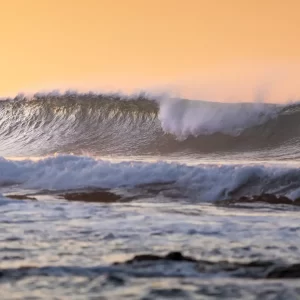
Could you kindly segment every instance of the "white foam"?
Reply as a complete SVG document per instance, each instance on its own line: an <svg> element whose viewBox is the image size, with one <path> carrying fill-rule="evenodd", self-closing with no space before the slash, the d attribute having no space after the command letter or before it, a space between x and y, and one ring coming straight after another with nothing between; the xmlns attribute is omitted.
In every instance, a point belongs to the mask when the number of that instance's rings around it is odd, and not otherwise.
<svg viewBox="0 0 300 300"><path fill-rule="evenodd" d="M246 192L256 193L267 188L269 193L283 187L286 193L290 193L300 187L299 181L300 169L291 167L254 165L205 165L189 166L177 163L157 162L114 162L103 160L97 160L89 157L65 155L34 161L29 160L21 161L15 161L0 159L0 186L9 183L19 183L21 188L60 190L90 187L108 188L131 187L142 184L174 181L175 186L181 190L182 194L201 201L211 201L223 199L229 197L231 193L239 189L246 188Z"/></svg>
<svg viewBox="0 0 300 300"><path fill-rule="evenodd" d="M225 103L217 103L209 102L168 99L164 101L160 101L159 117L164 131L175 135L180 139L186 139L189 135L196 136L206 134L221 133L233 135L237 135L246 128L261 124L276 116L279 110L279 106L261 103L237 103L233 104Z"/></svg>

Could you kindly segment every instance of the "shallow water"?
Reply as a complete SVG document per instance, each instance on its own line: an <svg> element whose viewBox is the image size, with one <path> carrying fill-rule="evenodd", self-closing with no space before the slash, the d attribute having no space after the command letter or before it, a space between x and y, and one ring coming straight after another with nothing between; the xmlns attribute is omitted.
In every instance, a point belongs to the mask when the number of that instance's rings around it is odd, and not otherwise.
<svg viewBox="0 0 300 300"><path fill-rule="evenodd" d="M57 200L48 195L38 197L40 201L25 201L3 200L0 207L0 221L2 225L0 232L0 247L1 269L0 273L1 299L93 299L206 299L215 298L240 299L296 299L300 296L299 280L286 279L278 280L265 280L261 274L256 278L241 269L230 272L217 268L211 272L198 272L191 264L154 265L147 268L124 266L113 266L112 262L122 262L140 253L163 254L172 251L180 251L186 255L190 255L198 259L216 262L226 261L235 262L271 261L275 263L288 264L299 262L300 220L299 210L293 207L260 205L250 208L235 208L217 207L212 204L191 204L181 199L171 202L161 197L142 199L129 203L97 204Z"/></svg>

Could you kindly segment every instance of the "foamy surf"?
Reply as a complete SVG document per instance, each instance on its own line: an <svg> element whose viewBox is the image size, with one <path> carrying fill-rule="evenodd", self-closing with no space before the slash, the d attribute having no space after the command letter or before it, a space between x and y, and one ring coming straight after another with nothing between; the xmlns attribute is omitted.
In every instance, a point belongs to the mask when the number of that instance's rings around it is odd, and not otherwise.
<svg viewBox="0 0 300 300"><path fill-rule="evenodd" d="M300 197L300 169L296 167L249 164L212 165L208 164L189 165L162 161L158 162L137 161L115 162L81 156L61 155L56 157L51 157L35 161L28 160L14 161L1 158L0 163L0 186L5 187L14 186L26 190L43 190L58 191L82 189L112 189L121 188L127 191L131 191L135 188L140 188L144 185L169 184L161 194L171 199L176 195L175 199L181 197L187 201L206 202L211 202L244 196L265 193L271 193L285 195L293 199Z"/></svg>

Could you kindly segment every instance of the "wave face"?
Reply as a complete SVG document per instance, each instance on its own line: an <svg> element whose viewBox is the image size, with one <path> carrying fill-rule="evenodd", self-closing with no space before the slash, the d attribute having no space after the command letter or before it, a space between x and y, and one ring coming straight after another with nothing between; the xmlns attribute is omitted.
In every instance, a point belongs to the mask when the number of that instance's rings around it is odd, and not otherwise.
<svg viewBox="0 0 300 300"><path fill-rule="evenodd" d="M157 155L186 154L196 155L215 154L262 158L267 155L270 159L299 159L300 133L299 119L300 115L300 105L296 104L285 106L259 103L247 104L243 103L231 104L172 99L154 99L144 95L125 97L115 94L80 94L68 92L64 94L51 93L47 94L36 94L29 100L21 96L11 99L0 100L0 154L6 156L36 156L49 155L56 153L66 153L100 155Z"/></svg>

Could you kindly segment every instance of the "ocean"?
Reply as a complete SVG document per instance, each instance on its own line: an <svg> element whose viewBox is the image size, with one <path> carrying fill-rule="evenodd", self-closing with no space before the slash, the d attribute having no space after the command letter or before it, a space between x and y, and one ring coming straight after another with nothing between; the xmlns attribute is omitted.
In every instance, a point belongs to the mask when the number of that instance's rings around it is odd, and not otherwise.
<svg viewBox="0 0 300 300"><path fill-rule="evenodd" d="M22 95L0 101L0 277L1 299L235 299L300 299L300 123L300 104L234 103L220 103L150 96L146 94L133 95L84 93L67 92L62 94L54 92L35 94L29 98Z"/></svg>

